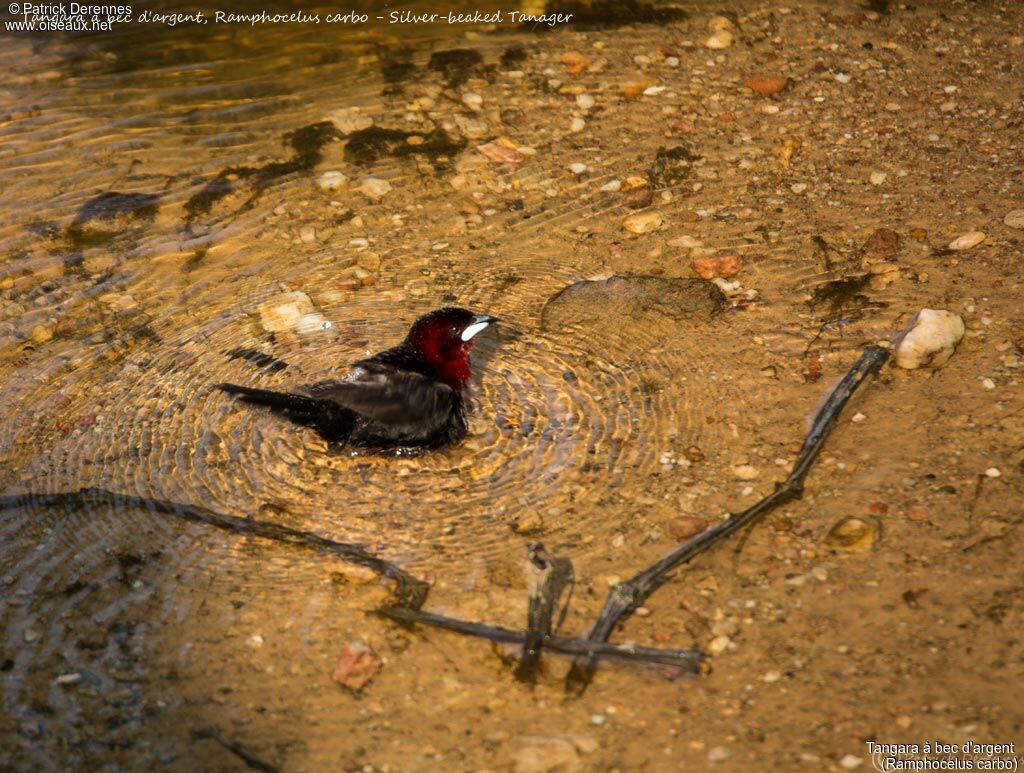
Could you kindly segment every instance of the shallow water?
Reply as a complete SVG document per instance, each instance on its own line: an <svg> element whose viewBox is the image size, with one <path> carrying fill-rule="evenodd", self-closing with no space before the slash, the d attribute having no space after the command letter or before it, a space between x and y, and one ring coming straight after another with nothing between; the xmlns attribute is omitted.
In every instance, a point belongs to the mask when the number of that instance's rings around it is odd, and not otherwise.
<svg viewBox="0 0 1024 773"><path fill-rule="evenodd" d="M973 438L969 429L1013 430L1012 399L978 405L977 378L993 374L1002 390L1016 389L1018 374L1005 358L1019 347L1019 234L999 224L1020 173L1020 102L1001 102L1019 64L980 79L927 59L918 35L936 16L928 8L830 23L824 5L800 4L785 15L766 7L744 16L745 41L719 54L701 47L712 6L696 5L670 24L556 29L359 28L219 26L148 30L145 47L131 34L4 38L2 65L0 305L0 493L41 495L95 486L126 495L180 502L365 544L435 584L427 607L516 626L526 612L521 565L527 544L538 540L576 562L582 589L567 625L584 631L612 577L624 576L672 547L670 520L682 510L717 519L765 494L800 440L808 414L864 345L886 339L923 304L954 309L974 323L962 364L929 380L887 374L888 403L875 396L866 438L842 437L821 487L817 528L874 498L899 500L906 458L966 496L979 471L998 464L1005 477L978 487L971 513L987 513L984 496L1021 503L1009 442ZM386 597L376 583L333 560L219 532L135 506L43 507L28 500L2 514L3 763L11 767L216 767L238 761L190 731L212 723L289 769L391 765L391 770L512 764L558 689L510 694L508 671L484 644L410 633L364 613ZM395 344L418 314L447 303L471 307L502 319L477 348L469 438L451 450L408 458L350 455L212 388L223 381L281 388L335 376L362 355ZM663 729L666 684L628 670L593 688L604 704L636 689L631 718L589 751L591 705L566 707L555 731L573 736L578 765L603 769L654 766L643 727ZM741 607L703 583L715 612L694 621L669 602L638 636L685 647ZM341 645L358 638L385 652L385 674L357 701L328 679ZM803 574L823 555L815 532L777 529L751 561ZM744 269L722 297L694 274L682 236L743 258ZM900 91L907 78L938 93L950 78L960 83L959 125ZM307 295L314 310L302 327L270 332L265 314L295 291ZM748 72L783 68L796 82L779 97L754 97L739 84ZM882 261L864 255L867 237L880 226L901 232L901 245ZM940 248L974 226L992 233L983 247L963 259ZM990 55L1011 61L1013 20L995 15ZM663 228L638 236L621 226L634 212L662 212ZM518 160L494 163L477 146L513 137ZM356 190L364 176L387 179L394 188L377 202ZM1021 721L1010 708L988 726L996 743ZM451 741L485 714L490 740ZM349 186L326 192L317 181L331 169L349 176ZM569 74L565 51L584 51L592 70ZM842 69L865 74L845 93L828 74ZM908 103L897 119L878 104L878 91ZM842 744L830 736L806 747L837 759ZM920 497L936 513L961 513L966 505ZM993 147L980 155L959 141L979 133ZM895 556L874 573L904 583ZM868 41L885 66L859 69ZM917 438L925 414L937 422L930 445ZM793 584L760 601L785 609ZM734 466L760 467L757 481L737 481ZM893 189L864 182L881 165ZM936 516L938 542L958 531ZM435 704L450 710L443 730L432 717ZM593 94L597 107L581 108L577 93ZM973 520L955 538L977 538ZM935 399L950 415L928 413Z"/></svg>

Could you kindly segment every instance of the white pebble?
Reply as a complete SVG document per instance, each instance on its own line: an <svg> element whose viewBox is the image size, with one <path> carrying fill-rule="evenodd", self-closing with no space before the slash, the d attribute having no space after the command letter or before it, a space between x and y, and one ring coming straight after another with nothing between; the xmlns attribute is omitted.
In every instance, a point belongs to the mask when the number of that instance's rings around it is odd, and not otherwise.
<svg viewBox="0 0 1024 773"><path fill-rule="evenodd" d="M990 478L997 478L1001 476L1001 472L997 467L991 467L985 470L985 475Z"/></svg>
<svg viewBox="0 0 1024 773"><path fill-rule="evenodd" d="M320 188L325 191L337 191L347 186L348 178L342 172L335 170L325 171L318 179L317 183Z"/></svg>
<svg viewBox="0 0 1024 773"><path fill-rule="evenodd" d="M708 760L711 762L722 762L728 759L731 755L730 751L725 746L717 746L711 748L708 753Z"/></svg>
<svg viewBox="0 0 1024 773"><path fill-rule="evenodd" d="M316 236L314 227L309 225L301 226L299 233L300 241L303 243L311 243L315 241Z"/></svg>
<svg viewBox="0 0 1024 773"><path fill-rule="evenodd" d="M253 634L247 638L246 645L251 648L257 648L261 647L264 643L264 638L259 634Z"/></svg>
<svg viewBox="0 0 1024 773"><path fill-rule="evenodd" d="M872 185L878 186L882 185L885 181L887 177L887 173L875 171L870 174L870 181Z"/></svg>
<svg viewBox="0 0 1024 773"><path fill-rule="evenodd" d="M987 390L993 390L996 388L996 384L993 379L989 378L983 378L981 382L983 386Z"/></svg>
<svg viewBox="0 0 1024 773"><path fill-rule="evenodd" d="M359 190L362 194L373 200L379 200L389 193L392 189L391 184L386 180L379 178L368 177L363 180L360 185Z"/></svg>
<svg viewBox="0 0 1024 773"><path fill-rule="evenodd" d="M949 249L955 251L964 251L972 248L986 240L986 233L979 231L973 231L961 235L952 241L948 246Z"/></svg>
<svg viewBox="0 0 1024 773"><path fill-rule="evenodd" d="M572 120L570 127L570 131L574 133L581 132L586 126L586 122L583 118L577 117Z"/></svg>
<svg viewBox="0 0 1024 773"><path fill-rule="evenodd" d="M727 30L722 29L715 32L707 38L704 44L706 48L714 50L719 50L727 48L733 44L733 35Z"/></svg>
<svg viewBox="0 0 1024 773"><path fill-rule="evenodd" d="M606 717L601 714L594 714L590 716L590 724L596 726L600 726L604 725L606 721Z"/></svg>
<svg viewBox="0 0 1024 773"><path fill-rule="evenodd" d="M1024 229L1024 209L1018 209L1007 213L1003 220L1004 224L1010 227L1020 229Z"/></svg>
<svg viewBox="0 0 1024 773"><path fill-rule="evenodd" d="M851 80L851 75L844 73L840 72L836 73L834 77L836 81L842 84L848 84Z"/></svg>
<svg viewBox="0 0 1024 773"><path fill-rule="evenodd" d="M940 367L949 360L966 331L962 318L946 310L921 309L913 318L909 330L903 336L896 347L895 360L897 365L906 369L914 369L923 367L934 368Z"/></svg>
<svg viewBox="0 0 1024 773"><path fill-rule="evenodd" d="M781 672L772 670L765 673L762 678L764 682L769 684L777 682L781 679Z"/></svg>
<svg viewBox="0 0 1024 773"><path fill-rule="evenodd" d="M858 412L850 419L854 423L859 423L865 421L867 417L862 413Z"/></svg>
<svg viewBox="0 0 1024 773"><path fill-rule="evenodd" d="M734 468L734 475L740 480L753 480L757 478L760 473L758 469L748 464L743 465L739 465Z"/></svg>
<svg viewBox="0 0 1024 773"><path fill-rule="evenodd" d="M857 768L863 764L863 759L852 754L846 754L839 762L839 764L842 768L850 770Z"/></svg>
<svg viewBox="0 0 1024 773"><path fill-rule="evenodd" d="M795 183L790 186L791 191L796 194L800 194L807 190L808 185L805 183Z"/></svg>
<svg viewBox="0 0 1024 773"><path fill-rule="evenodd" d="M588 110L596 104L594 97L586 93L577 95L576 102L581 109Z"/></svg>
<svg viewBox="0 0 1024 773"><path fill-rule="evenodd" d="M569 169L573 174L577 175L581 175L586 172L588 168L586 164L577 162L570 165Z"/></svg>
<svg viewBox="0 0 1024 773"><path fill-rule="evenodd" d="M462 97L462 102L473 111L478 111L482 108L483 100L482 96L473 92L466 92Z"/></svg>
<svg viewBox="0 0 1024 773"><path fill-rule="evenodd" d="M615 192L620 190L622 186L621 181L617 180L612 180L607 183L601 186L599 190L603 192Z"/></svg>

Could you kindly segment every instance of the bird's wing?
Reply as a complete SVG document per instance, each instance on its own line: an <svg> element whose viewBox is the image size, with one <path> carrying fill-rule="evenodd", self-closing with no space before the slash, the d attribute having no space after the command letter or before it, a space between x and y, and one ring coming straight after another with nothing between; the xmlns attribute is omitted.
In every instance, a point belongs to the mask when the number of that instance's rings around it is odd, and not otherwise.
<svg viewBox="0 0 1024 773"><path fill-rule="evenodd" d="M307 386L302 391L311 397L334 402L370 420L392 426L412 424L433 428L447 421L455 404L456 392L448 385L412 371L389 369L378 370L369 365L365 366L361 363L343 380L326 381Z"/></svg>

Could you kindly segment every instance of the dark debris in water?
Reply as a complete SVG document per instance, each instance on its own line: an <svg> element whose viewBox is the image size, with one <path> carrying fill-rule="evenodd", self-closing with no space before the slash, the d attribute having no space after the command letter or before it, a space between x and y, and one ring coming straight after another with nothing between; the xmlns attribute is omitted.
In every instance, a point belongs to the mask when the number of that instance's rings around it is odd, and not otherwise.
<svg viewBox="0 0 1024 773"><path fill-rule="evenodd" d="M384 81L392 87L398 86L411 78L416 69L411 48L404 46L395 47L380 45L377 49L378 62L381 75Z"/></svg>
<svg viewBox="0 0 1024 773"><path fill-rule="evenodd" d="M260 167L229 167L224 169L186 202L186 229L190 232L196 218L209 213L216 203L243 186L250 186L251 192L248 199L236 210L234 215L250 209L265 189L278 180L292 174L309 171L322 160L324 146L341 136L333 123L326 121L305 126L285 134L283 140L293 149L293 155L288 160L272 162Z"/></svg>
<svg viewBox="0 0 1024 773"><path fill-rule="evenodd" d="M648 170L647 174L652 186L659 188L672 186L681 183L689 177L694 163L704 158L683 144L670 148L661 147L657 152L653 164Z"/></svg>
<svg viewBox="0 0 1024 773"><path fill-rule="evenodd" d="M436 52L431 55L427 65L428 69L440 72L445 79L449 88L457 88L467 81L475 68L483 64L483 55L475 49L462 48Z"/></svg>
<svg viewBox="0 0 1024 773"><path fill-rule="evenodd" d="M549 329L553 326L592 326L606 329L608 325L650 314L676 319L709 320L727 307L727 299L716 285L702 280L641 275L628 276L614 276L604 279L578 281L555 293L546 303L541 314L541 329Z"/></svg>
<svg viewBox="0 0 1024 773"><path fill-rule="evenodd" d="M241 359L255 364L257 367L262 368L271 373L279 372L287 368L288 364L268 353L251 348L245 348L242 347L231 350L228 354L229 359Z"/></svg>
<svg viewBox="0 0 1024 773"><path fill-rule="evenodd" d="M870 303L870 298L862 292L867 288L870 281L870 274L845 276L825 283L813 289L808 305L814 308L827 304L833 310L855 307L862 307Z"/></svg>
<svg viewBox="0 0 1024 773"><path fill-rule="evenodd" d="M158 212L160 195L145 193L127 193L108 191L87 200L81 207L66 232L67 241L76 249L105 243L120 236L134 234L152 222Z"/></svg>
<svg viewBox="0 0 1024 773"><path fill-rule="evenodd" d="M422 135L415 132L372 126L349 134L344 153L346 161L362 166L370 166L383 157L402 157L414 155L421 155L431 158L436 165L443 165L466 147L466 141L453 139L441 129L436 129L428 134ZM417 145L410 145L408 139L412 136L421 136L422 142Z"/></svg>

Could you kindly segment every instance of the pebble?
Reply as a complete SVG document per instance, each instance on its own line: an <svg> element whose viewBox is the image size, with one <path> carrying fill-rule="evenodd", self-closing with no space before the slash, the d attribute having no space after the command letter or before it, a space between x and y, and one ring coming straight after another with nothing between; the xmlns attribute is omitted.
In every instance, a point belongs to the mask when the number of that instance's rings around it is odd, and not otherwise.
<svg viewBox="0 0 1024 773"><path fill-rule="evenodd" d="M668 530L671 536L678 542L682 542L699 534L706 530L708 526L708 522L702 517L690 515L685 515L672 518L669 524Z"/></svg>
<svg viewBox="0 0 1024 773"><path fill-rule="evenodd" d="M603 192L617 192L622 188L622 184L620 180L612 180L607 183L601 186L599 190Z"/></svg>
<svg viewBox="0 0 1024 773"><path fill-rule="evenodd" d="M878 186L882 185L885 181L887 177L887 173L881 172L876 171L871 173L869 178L872 185Z"/></svg>
<svg viewBox="0 0 1024 773"><path fill-rule="evenodd" d="M311 243L315 241L316 237L315 228L310 225L306 225L300 228L299 235L300 241L303 243Z"/></svg>
<svg viewBox="0 0 1024 773"><path fill-rule="evenodd" d="M578 175L582 175L587 171L588 167L586 164L577 162L577 163L570 164L569 169L573 174Z"/></svg>
<svg viewBox="0 0 1024 773"><path fill-rule="evenodd" d="M713 655L719 655L725 652L727 648L731 645L732 641L730 637L726 635L719 635L712 639L708 646L709 653Z"/></svg>
<svg viewBox="0 0 1024 773"><path fill-rule="evenodd" d="M359 190L365 196L373 200L379 200L389 193L392 189L391 184L386 180L380 178L368 177L363 180L360 185Z"/></svg>
<svg viewBox="0 0 1024 773"><path fill-rule="evenodd" d="M836 73L834 77L836 81L842 84L848 84L851 80L851 75L844 73L840 72Z"/></svg>
<svg viewBox="0 0 1024 773"><path fill-rule="evenodd" d="M654 211L637 213L626 217L623 221L623 226L626 230L636 234L644 234L661 228L664 222L661 213Z"/></svg>
<svg viewBox="0 0 1024 773"><path fill-rule="evenodd" d="M532 534L542 531L544 527L543 519L539 513L535 511L529 511L513 524L513 531L518 534Z"/></svg>
<svg viewBox="0 0 1024 773"><path fill-rule="evenodd" d="M1003 222L1007 226L1018 229L1024 229L1024 209L1020 209L1016 210L1012 210L1005 215Z"/></svg>
<svg viewBox="0 0 1024 773"><path fill-rule="evenodd" d="M304 316L316 312L309 297L304 292L296 292L283 293L260 305L257 310L260 318L261 325L266 332L281 332L291 330L297 327Z"/></svg>
<svg viewBox="0 0 1024 773"><path fill-rule="evenodd" d="M985 475L990 478L999 478L1001 475L1001 471L995 467L991 467L985 470Z"/></svg>
<svg viewBox="0 0 1024 773"><path fill-rule="evenodd" d="M601 714L592 714L589 720L591 724L596 726L600 726L604 725L606 721L606 717Z"/></svg>
<svg viewBox="0 0 1024 773"><path fill-rule="evenodd" d="M839 761L839 765L843 768L849 770L855 769L859 767L863 764L863 759L852 754L847 754Z"/></svg>
<svg viewBox="0 0 1024 773"><path fill-rule="evenodd" d="M790 186L791 191L796 194L800 194L807 190L808 186L806 183L795 183Z"/></svg>
<svg viewBox="0 0 1024 773"><path fill-rule="evenodd" d="M717 15L711 17L707 24L708 31L712 33L720 31L729 31L734 29L734 24L727 16Z"/></svg>
<svg viewBox="0 0 1024 773"><path fill-rule="evenodd" d="M30 334L31 341L36 344L44 344L51 340L54 336L53 328L51 326L39 324L33 327Z"/></svg>
<svg viewBox="0 0 1024 773"><path fill-rule="evenodd" d="M478 146L478 150L492 162L501 163L519 163L525 160L525 155L516 148L497 142L493 142Z"/></svg>
<svg viewBox="0 0 1024 773"><path fill-rule="evenodd" d="M515 773L549 773L553 771L574 771L579 769L580 762L577 749L570 739L559 736L528 736L520 739L519 746L514 756L514 765L513 769Z"/></svg>
<svg viewBox="0 0 1024 773"><path fill-rule="evenodd" d="M923 367L938 368L947 362L964 336L966 330L962 317L945 310L921 309L912 320L908 332L904 333L896 347L895 361L898 366L907 369L915 369Z"/></svg>
<svg viewBox="0 0 1024 773"><path fill-rule="evenodd" d="M697 275L706 280L712 280L718 278L726 278L734 276L740 272L743 266L741 257L737 254L724 255L694 258L691 262L691 266Z"/></svg>
<svg viewBox="0 0 1024 773"><path fill-rule="evenodd" d="M586 93L583 93L576 96L576 103L582 110L588 110L596 104L595 98L591 95Z"/></svg>
<svg viewBox="0 0 1024 773"><path fill-rule="evenodd" d="M895 231L887 228L877 228L865 243L863 248L865 257L875 260L885 260L899 254L901 243L900 235Z"/></svg>
<svg viewBox="0 0 1024 773"><path fill-rule="evenodd" d="M586 126L586 121L579 117L575 117L577 118L573 118L570 124L570 132L577 133L582 131Z"/></svg>
<svg viewBox="0 0 1024 773"><path fill-rule="evenodd" d="M739 465L734 468L734 473L737 479L742 480L754 480L760 475L760 471L752 465L746 464L742 465Z"/></svg>
<svg viewBox="0 0 1024 773"><path fill-rule="evenodd" d="M864 551L871 548L877 540L879 529L876 521L847 515L831 527L825 539L825 545L831 549L839 551L850 552Z"/></svg>
<svg viewBox="0 0 1024 773"><path fill-rule="evenodd" d="M59 675L55 680L56 683L62 685L71 685L79 683L82 679L81 674L76 672Z"/></svg>
<svg viewBox="0 0 1024 773"><path fill-rule="evenodd" d="M337 109L329 114L328 118L342 134L348 134L368 128L373 125L373 119L369 116L361 114L360 108L354 107Z"/></svg>
<svg viewBox="0 0 1024 773"><path fill-rule="evenodd" d="M483 100L482 96L474 92L467 92L462 95L462 102L469 108L474 111L478 111L482 110Z"/></svg>
<svg viewBox="0 0 1024 773"><path fill-rule="evenodd" d="M997 386L994 380L987 377L982 379L981 383L986 390L994 390Z"/></svg>
<svg viewBox="0 0 1024 773"><path fill-rule="evenodd" d="M257 634L253 634L247 638L246 642L246 646L252 649L256 649L260 647L264 644L264 639L261 635Z"/></svg>
<svg viewBox="0 0 1024 773"><path fill-rule="evenodd" d="M790 83L790 79L782 76L771 76L755 75L744 78L744 85L759 95L766 96L777 94L786 89Z"/></svg>
<svg viewBox="0 0 1024 773"><path fill-rule="evenodd" d="M324 191L336 191L347 187L348 179L342 172L335 170L329 170L320 175L317 181L317 185Z"/></svg>
<svg viewBox="0 0 1024 773"><path fill-rule="evenodd" d="M973 231L964 234L953 240L948 246L949 249L955 251L964 251L972 248L986 240L986 234L980 231Z"/></svg>
<svg viewBox="0 0 1024 773"><path fill-rule="evenodd" d="M723 746L715 746L710 749L707 756L709 761L713 763L722 762L728 759L731 755L729 749Z"/></svg>
<svg viewBox="0 0 1024 773"><path fill-rule="evenodd" d="M333 673L332 679L348 689L358 693L379 673L382 667L382 662L379 656L368 646L361 642L354 642L346 645L342 650Z"/></svg>
<svg viewBox="0 0 1024 773"><path fill-rule="evenodd" d="M851 418L851 422L856 423L860 423L866 420L867 416L862 413L858 412Z"/></svg>
<svg viewBox="0 0 1024 773"><path fill-rule="evenodd" d="M27 628L23 633L23 642L30 644L34 642L39 638L39 634L35 630L31 628Z"/></svg>
<svg viewBox="0 0 1024 773"><path fill-rule="evenodd" d="M727 30L723 29L714 33L705 40L704 44L706 48L714 50L726 49L732 45L734 39L732 33Z"/></svg>

